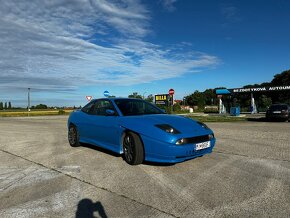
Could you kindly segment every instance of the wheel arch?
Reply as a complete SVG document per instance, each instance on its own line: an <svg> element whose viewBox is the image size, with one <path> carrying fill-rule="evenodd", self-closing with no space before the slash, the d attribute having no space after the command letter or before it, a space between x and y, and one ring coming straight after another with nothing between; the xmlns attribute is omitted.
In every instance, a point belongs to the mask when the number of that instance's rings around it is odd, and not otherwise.
<svg viewBox="0 0 290 218"><path fill-rule="evenodd" d="M77 126L72 122L68 122L68 127L73 126Z"/></svg>
<svg viewBox="0 0 290 218"><path fill-rule="evenodd" d="M120 154L123 154L123 142L125 135L129 132L131 132L135 134L139 137L142 144L143 149L144 153L144 159L145 157L145 149L144 142L142 138L142 134L135 131L122 126L123 130L121 137L120 146L121 144Z"/></svg>

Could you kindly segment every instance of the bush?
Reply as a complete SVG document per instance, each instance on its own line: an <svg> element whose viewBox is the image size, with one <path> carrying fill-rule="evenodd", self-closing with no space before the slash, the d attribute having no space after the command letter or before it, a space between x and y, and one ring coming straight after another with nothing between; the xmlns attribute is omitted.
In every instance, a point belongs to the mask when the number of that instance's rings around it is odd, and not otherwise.
<svg viewBox="0 0 290 218"><path fill-rule="evenodd" d="M58 113L60 115L64 115L65 113L65 111L63 110L59 110Z"/></svg>
<svg viewBox="0 0 290 218"><path fill-rule="evenodd" d="M204 111L204 113L219 113L219 109L218 106L205 106Z"/></svg>
<svg viewBox="0 0 290 218"><path fill-rule="evenodd" d="M173 111L181 111L181 107L180 104L177 103L173 105Z"/></svg>

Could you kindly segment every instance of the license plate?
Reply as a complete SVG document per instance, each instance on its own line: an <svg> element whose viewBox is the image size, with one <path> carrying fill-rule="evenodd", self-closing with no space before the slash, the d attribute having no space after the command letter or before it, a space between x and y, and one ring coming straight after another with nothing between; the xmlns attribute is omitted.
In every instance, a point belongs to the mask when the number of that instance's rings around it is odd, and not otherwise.
<svg viewBox="0 0 290 218"><path fill-rule="evenodd" d="M281 111L273 111L273 113L277 114L281 114Z"/></svg>
<svg viewBox="0 0 290 218"><path fill-rule="evenodd" d="M205 141L207 142L197 143L196 146L196 150L200 150L210 147L210 141Z"/></svg>

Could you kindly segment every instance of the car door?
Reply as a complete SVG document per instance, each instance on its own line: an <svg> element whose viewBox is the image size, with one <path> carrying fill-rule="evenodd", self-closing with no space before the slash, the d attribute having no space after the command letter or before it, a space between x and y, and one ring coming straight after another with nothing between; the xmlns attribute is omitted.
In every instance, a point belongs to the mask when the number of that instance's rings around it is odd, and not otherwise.
<svg viewBox="0 0 290 218"><path fill-rule="evenodd" d="M89 103L81 109L80 117L78 120L78 121L77 125L81 141L85 140L87 142L90 138L89 132L90 128L91 117L90 113L93 109L94 107L95 101L92 101Z"/></svg>
<svg viewBox="0 0 290 218"><path fill-rule="evenodd" d="M118 118L119 118L115 108L114 107L110 100L106 99L100 99L95 102L94 106L89 113L90 118L89 126L87 126L89 137L94 143L103 147L115 150L120 143L119 141L120 137L120 129L118 123ZM108 115L106 112L107 109L114 110L116 114L112 115Z"/></svg>

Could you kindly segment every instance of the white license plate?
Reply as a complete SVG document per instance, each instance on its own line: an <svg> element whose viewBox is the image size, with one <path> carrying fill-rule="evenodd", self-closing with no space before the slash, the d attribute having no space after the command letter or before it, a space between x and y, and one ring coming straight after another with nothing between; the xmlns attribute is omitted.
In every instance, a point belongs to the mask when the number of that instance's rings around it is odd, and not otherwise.
<svg viewBox="0 0 290 218"><path fill-rule="evenodd" d="M281 111L273 111L273 113L277 114L281 114Z"/></svg>
<svg viewBox="0 0 290 218"><path fill-rule="evenodd" d="M196 150L200 150L210 147L210 141L205 141L207 142L197 143L196 146Z"/></svg>

